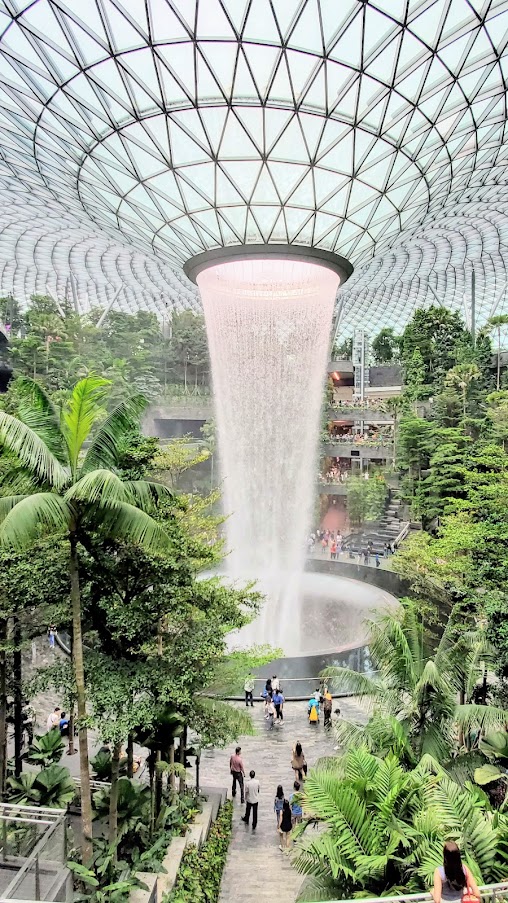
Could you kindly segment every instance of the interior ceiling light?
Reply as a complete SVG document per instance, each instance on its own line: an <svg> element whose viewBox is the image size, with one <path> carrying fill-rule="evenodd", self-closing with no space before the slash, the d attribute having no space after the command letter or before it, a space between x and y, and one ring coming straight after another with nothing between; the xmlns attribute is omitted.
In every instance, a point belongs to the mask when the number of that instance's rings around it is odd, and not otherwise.
<svg viewBox="0 0 508 903"><path fill-rule="evenodd" d="M318 247L350 258L356 270L341 292L343 327L403 325L417 305L435 303L435 296L449 307L467 307L473 266L476 274L478 320L487 319L506 280L507 200L506 88L504 78L508 0L283 0L88 0L0 0L0 288L23 298L35 290L67 291L72 279L82 304L105 303L122 284L119 304L128 310L147 305L163 314L167 305L200 308L196 293L180 271L185 260L221 245L279 243Z"/></svg>

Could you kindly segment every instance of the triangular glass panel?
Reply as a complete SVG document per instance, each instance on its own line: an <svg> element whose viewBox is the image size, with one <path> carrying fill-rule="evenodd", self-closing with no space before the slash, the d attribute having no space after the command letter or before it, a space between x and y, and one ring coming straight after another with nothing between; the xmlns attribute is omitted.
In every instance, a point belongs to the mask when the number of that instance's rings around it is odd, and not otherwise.
<svg viewBox="0 0 508 903"><path fill-rule="evenodd" d="M278 2L275 6L275 13L282 37L285 39L291 25L292 25L297 13L300 9L302 4L300 0L284 0L283 4Z"/></svg>
<svg viewBox="0 0 508 903"><path fill-rule="evenodd" d="M246 229L247 206L239 206L237 207L229 207L222 210L222 218L229 223L232 229L239 237L240 241L244 240Z"/></svg>
<svg viewBox="0 0 508 903"><path fill-rule="evenodd" d="M263 46L252 44L244 44L243 48L248 64L257 86L260 98L264 98L266 96L271 79L281 52L278 47Z"/></svg>
<svg viewBox="0 0 508 903"><path fill-rule="evenodd" d="M248 0L221 0L223 6L237 33L240 34L245 21L245 16L247 8L249 4Z"/></svg>
<svg viewBox="0 0 508 903"><path fill-rule="evenodd" d="M219 0L206 0L206 2L198 2L197 28L196 32L198 40L203 39L207 40L225 38L232 39L234 34L229 21ZM234 45L230 45L230 50L233 50Z"/></svg>
<svg viewBox="0 0 508 903"><path fill-rule="evenodd" d="M264 241L268 241L270 235L278 217L281 209L280 206L258 205L252 205L251 210L254 215L259 228L263 236Z"/></svg>
<svg viewBox="0 0 508 903"><path fill-rule="evenodd" d="M256 203L281 204L281 199L277 192L275 185L269 173L267 165L263 165L253 193L250 199L251 203Z"/></svg>
<svg viewBox="0 0 508 903"><path fill-rule="evenodd" d="M433 48L436 46L441 29L440 29L446 10L440 0L435 0L426 10L408 22L408 27L414 35L427 45Z"/></svg>
<svg viewBox="0 0 508 903"><path fill-rule="evenodd" d="M358 78L347 91L343 93L334 108L334 113L346 121L350 121L352 123L356 123L357 113L357 105L360 81Z"/></svg>
<svg viewBox="0 0 508 903"><path fill-rule="evenodd" d="M218 105L214 106L201 107L199 115L201 119L211 147L214 154L218 154L218 149L220 144L228 110L223 106Z"/></svg>
<svg viewBox="0 0 508 903"><path fill-rule="evenodd" d="M306 107L314 107L324 112L326 109L326 99L327 95L326 90L325 66L324 62L320 67L311 84L305 93L303 100Z"/></svg>
<svg viewBox="0 0 508 903"><path fill-rule="evenodd" d="M348 181L341 189L328 199L322 208L323 212L331 214L337 217L344 217L347 209L351 183Z"/></svg>
<svg viewBox="0 0 508 903"><path fill-rule="evenodd" d="M368 70L371 75L380 79L386 84L391 84L395 69L395 65L399 44L399 39L400 32L395 36L388 45L369 62Z"/></svg>
<svg viewBox="0 0 508 903"><path fill-rule="evenodd" d="M174 41L189 38L189 34L171 8L167 0L151 0L148 7L151 27L152 40L156 43L163 41Z"/></svg>
<svg viewBox="0 0 508 903"><path fill-rule="evenodd" d="M311 160L313 159L323 131L325 120L319 115L308 114L300 112L297 114L300 121L302 132L309 156Z"/></svg>
<svg viewBox="0 0 508 903"><path fill-rule="evenodd" d="M121 51L142 46L146 41L140 34L112 3L107 3L106 8L106 16L109 24L113 45L117 51Z"/></svg>
<svg viewBox="0 0 508 903"><path fill-rule="evenodd" d="M259 153L246 132L232 111L230 111L228 115L220 146L220 155L222 159L240 158L241 159L255 159L259 157Z"/></svg>
<svg viewBox="0 0 508 903"><path fill-rule="evenodd" d="M213 207L215 176L215 163L211 162L189 166L185 166L181 171L185 178L193 184L202 194L206 196Z"/></svg>
<svg viewBox="0 0 508 903"><path fill-rule="evenodd" d="M206 209L207 203L203 196L190 185L186 180L186 174L184 170L175 174L187 209L190 212Z"/></svg>
<svg viewBox="0 0 508 903"><path fill-rule="evenodd" d="M84 29L79 27L72 18L61 11L60 14L64 23L68 37L72 43L76 57L86 65L91 65L106 57L107 53L106 49L99 42L94 40Z"/></svg>
<svg viewBox="0 0 508 903"><path fill-rule="evenodd" d="M247 215L246 232L246 243L263 243L264 239L262 234L254 217L250 211L249 211Z"/></svg>
<svg viewBox="0 0 508 903"><path fill-rule="evenodd" d="M305 225L308 219L311 214L309 210L303 210L300 208L294 208L286 205L284 212L289 241L293 241L298 234Z"/></svg>
<svg viewBox="0 0 508 903"><path fill-rule="evenodd" d="M359 70L361 64L361 53L363 29L363 25L362 18L364 10L360 7L355 17L342 32L338 40L333 47L329 54L331 58Z"/></svg>
<svg viewBox="0 0 508 903"><path fill-rule="evenodd" d="M194 222L201 227L203 231L213 238L213 239L217 244L221 244L221 237L216 212L211 209L205 211L194 213L193 218Z"/></svg>
<svg viewBox="0 0 508 903"><path fill-rule="evenodd" d="M353 171L353 132L349 130L349 133L319 159L319 165L329 168L346 175L352 175Z"/></svg>
<svg viewBox="0 0 508 903"><path fill-rule="evenodd" d="M239 190L246 201L252 193L261 169L261 161L222 161L222 168L230 177Z"/></svg>
<svg viewBox="0 0 508 903"><path fill-rule="evenodd" d="M216 167L216 206L220 207L230 205L237 205L244 202L242 197L229 178L225 174L220 167Z"/></svg>
<svg viewBox="0 0 508 903"><path fill-rule="evenodd" d="M245 128L251 140L261 154L263 152L263 111L258 105L254 106L241 106L235 105L233 109L235 114Z"/></svg>
<svg viewBox="0 0 508 903"><path fill-rule="evenodd" d="M300 15L296 24L292 30L288 42L290 47L297 48L320 55L324 52L323 41L320 25L320 11L317 0L307 0Z"/></svg>
<svg viewBox="0 0 508 903"><path fill-rule="evenodd" d="M270 88L269 97L270 102L281 100L285 102L293 103L293 96L290 79L289 78L286 57L284 53L280 59L276 74Z"/></svg>
<svg viewBox="0 0 508 903"><path fill-rule="evenodd" d="M285 201L291 194L308 171L308 167L292 163L270 162L267 164L280 197Z"/></svg>
<svg viewBox="0 0 508 903"><path fill-rule="evenodd" d="M377 190L381 191L384 189L386 178L392 162L392 157L387 157L368 167L362 167L360 175L363 181L370 185Z"/></svg>
<svg viewBox="0 0 508 903"><path fill-rule="evenodd" d="M279 242L288 243L289 239L287 233L286 223L284 217L282 209L268 237L268 242Z"/></svg>
<svg viewBox="0 0 508 903"><path fill-rule="evenodd" d="M258 92L253 78L245 59L244 55L241 51L238 56L234 82L234 88L233 93L235 98L243 98L258 99Z"/></svg>
<svg viewBox="0 0 508 903"><path fill-rule="evenodd" d="M235 244L242 241L243 237L237 235L233 230L230 224L228 223L223 215L223 211L219 209L217 212L219 226L222 237L222 241L224 245Z"/></svg>
<svg viewBox="0 0 508 903"><path fill-rule="evenodd" d="M270 156L282 160L286 160L292 162L308 163L309 161L307 150L302 134L298 118L294 116L289 123L281 136L270 152Z"/></svg>
<svg viewBox="0 0 508 903"><path fill-rule="evenodd" d="M377 10L372 6L368 5L365 9L363 52L365 63L369 66L369 58L378 47L399 29L399 25Z"/></svg>
<svg viewBox="0 0 508 903"><path fill-rule="evenodd" d="M400 53L397 66L397 72L402 75L411 64L418 64L430 55L431 51L426 49L409 31L405 30L403 36Z"/></svg>
<svg viewBox="0 0 508 903"><path fill-rule="evenodd" d="M251 3L249 13L242 34L242 40L245 42L256 42L280 44L280 38L271 3L267 0L256 0L256 3Z"/></svg>
<svg viewBox="0 0 508 903"><path fill-rule="evenodd" d="M215 78L218 82L225 96L229 98L232 94L233 90L233 78L237 53L236 45L220 41L212 42L207 41L200 50Z"/></svg>
<svg viewBox="0 0 508 903"><path fill-rule="evenodd" d="M352 71L342 64L326 59L327 102L327 109L330 110L335 107L339 98L343 93L346 86L352 79Z"/></svg>
<svg viewBox="0 0 508 903"><path fill-rule="evenodd" d="M286 202L294 206L304 207L310 209L314 209L316 205L315 200L315 196L313 176L313 172L309 171Z"/></svg>
<svg viewBox="0 0 508 903"><path fill-rule="evenodd" d="M195 63L194 58L194 48L192 42L184 42L170 45L161 44L157 46L156 51L177 81L178 82L182 81L182 87L185 87L184 96L195 97L194 84ZM172 103L173 99L168 92L167 97L168 102ZM169 91L170 85L167 86Z"/></svg>

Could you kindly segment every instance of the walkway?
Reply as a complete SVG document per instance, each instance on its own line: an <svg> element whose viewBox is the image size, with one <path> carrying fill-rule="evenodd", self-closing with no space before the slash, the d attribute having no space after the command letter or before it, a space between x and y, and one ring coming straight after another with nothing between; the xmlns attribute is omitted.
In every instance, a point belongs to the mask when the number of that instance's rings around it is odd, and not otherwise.
<svg viewBox="0 0 508 903"><path fill-rule="evenodd" d="M221 888L220 903L294 903L303 877L290 865L290 858L279 850L279 836L276 830L273 803L277 785L282 784L287 795L292 789L294 775L290 765L292 748L297 739L301 741L310 768L319 758L333 753L334 738L324 731L321 723L317 729L309 725L306 718L306 704L294 702L286 704L284 726L268 731L263 716L263 705L256 703L252 714L257 734L240 740L246 772L254 769L261 785L258 826L255 832L240 821L244 808L236 796L233 823L233 834ZM201 761L201 778L204 786L231 786L229 771L229 758L233 748L214 750L203 754ZM350 717L362 714L350 700L340 700L340 706L343 714Z"/></svg>

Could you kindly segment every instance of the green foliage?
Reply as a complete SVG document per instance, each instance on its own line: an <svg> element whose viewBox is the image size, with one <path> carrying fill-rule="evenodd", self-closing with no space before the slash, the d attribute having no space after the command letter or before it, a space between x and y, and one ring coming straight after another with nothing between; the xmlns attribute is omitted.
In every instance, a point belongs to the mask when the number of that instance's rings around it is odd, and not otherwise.
<svg viewBox="0 0 508 903"><path fill-rule="evenodd" d="M144 825L148 819L150 800L150 790L147 785L132 781L125 776L118 779L118 837L119 841L127 833L138 833L140 826ZM110 788L105 788L93 794L93 802L96 818L103 819L109 817L110 797Z"/></svg>
<svg viewBox="0 0 508 903"><path fill-rule="evenodd" d="M494 815L484 795L468 783L463 788L450 779L435 760L425 756L414 769L405 770L395 754L376 757L364 747L348 751L341 759L327 760L326 765L311 770L304 785L303 804L306 818L299 832L295 864L299 871L312 878L308 896L305 882L299 899L330 899L335 889L335 899L340 897L393 895L426 891L432 885L434 869L442 863L442 848L446 840L454 838L465 852L465 861L480 885L502 880L506 870L507 816ZM310 838L306 833L308 826L318 824L321 830Z"/></svg>
<svg viewBox="0 0 508 903"><path fill-rule="evenodd" d="M396 336L392 327L384 327L372 341L371 347L375 363L378 365L398 360L400 344L400 337Z"/></svg>
<svg viewBox="0 0 508 903"><path fill-rule="evenodd" d="M164 896L163 903L215 903L219 895L221 880L231 836L233 807L232 802L228 801L224 804L211 828L206 843L199 849L192 845L187 847L184 852L174 888L170 893Z"/></svg>
<svg viewBox="0 0 508 903"><path fill-rule="evenodd" d="M386 481L382 475L376 474L367 480L360 476L351 476L347 482L347 508L351 524L361 525L364 521L376 521L383 512L388 492Z"/></svg>
<svg viewBox="0 0 508 903"><path fill-rule="evenodd" d="M329 668L323 673L338 691L357 695L369 702L373 713L366 725L340 719L337 728L337 737L342 746L367 744L372 751L383 753L393 749L408 762L414 764L423 756L429 755L443 763L470 746L478 731L502 726L508 719L508 713L502 709L473 703L475 687L495 658L492 651L480 630L465 629L461 613L453 613L438 643L425 627L420 607L408 600L400 610L368 622L369 632L369 646L375 674L369 676L344 668ZM458 703L460 693L464 702Z"/></svg>
<svg viewBox="0 0 508 903"><path fill-rule="evenodd" d="M75 786L68 769L57 764L53 764L36 773L32 772L23 772L19 777L11 776L7 779L8 797L10 802L22 805L35 806L50 808L65 809L75 796Z"/></svg>
<svg viewBox="0 0 508 903"><path fill-rule="evenodd" d="M462 344L472 343L469 334L460 314L444 307L430 306L429 308L416 310L412 320L406 325L400 341L400 353L405 375L414 367L414 351L419 350L419 368L423 363L423 370L420 370L423 385L427 386L427 395L443 387L447 372L456 364L458 348Z"/></svg>
<svg viewBox="0 0 508 903"><path fill-rule="evenodd" d="M54 728L46 733L35 737L27 752L26 758L29 763L41 766L45 768L54 763L59 762L63 754L65 748L58 728Z"/></svg>
<svg viewBox="0 0 508 903"><path fill-rule="evenodd" d="M101 782L111 782L112 766L112 756L110 751L100 750L90 762L93 772L94 779ZM125 757L120 759L119 768L121 777L126 772L127 762L127 758Z"/></svg>

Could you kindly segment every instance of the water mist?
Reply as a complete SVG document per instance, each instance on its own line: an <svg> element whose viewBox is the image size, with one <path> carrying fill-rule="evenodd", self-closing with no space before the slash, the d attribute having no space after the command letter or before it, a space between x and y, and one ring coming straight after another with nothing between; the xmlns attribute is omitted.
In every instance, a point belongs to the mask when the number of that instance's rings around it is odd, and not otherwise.
<svg viewBox="0 0 508 903"><path fill-rule="evenodd" d="M229 555L226 560L227 574L237 581L255 579L268 598L257 620L242 632L241 643L269 643L283 648L286 654L297 654L303 647L300 633L301 579L305 562L306 542L312 521L314 490L318 469L318 441L323 387L334 301L340 277L333 271L313 262L278 259L248 259L209 266L196 277L203 302L211 360L225 513L229 515L226 525Z"/></svg>

